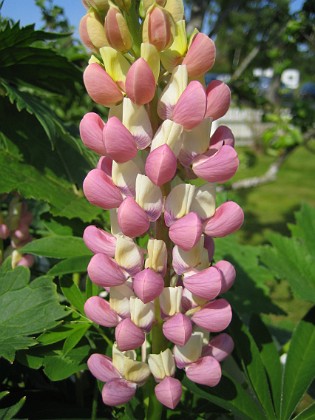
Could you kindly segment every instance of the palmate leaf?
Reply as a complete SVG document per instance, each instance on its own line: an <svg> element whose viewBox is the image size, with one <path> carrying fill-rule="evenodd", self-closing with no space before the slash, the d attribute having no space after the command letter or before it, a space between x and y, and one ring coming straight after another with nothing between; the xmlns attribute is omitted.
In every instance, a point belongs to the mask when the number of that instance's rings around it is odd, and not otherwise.
<svg viewBox="0 0 315 420"><path fill-rule="evenodd" d="M11 84L20 84L22 83L43 89L51 92L63 94L67 90L72 90L76 81L80 83L82 78L81 71L64 57L51 49L35 44L38 41L42 41L46 39L56 39L58 36L40 31L35 31L33 25L22 28L17 24L11 27L9 23L4 30L0 34L0 77Z"/></svg>
<svg viewBox="0 0 315 420"><path fill-rule="evenodd" d="M315 377L314 348L315 350L315 306L310 311L297 326L293 334L286 360L283 377L282 392L280 415L280 420L286 420L291 417L299 402Z"/></svg>
<svg viewBox="0 0 315 420"><path fill-rule="evenodd" d="M87 256L91 257L92 255L91 251L87 248L82 238L81 237L67 236L59 236L55 235L53 236L47 237L34 240L26 244L20 251L24 253L30 253L36 255L50 257L60 259L74 257Z"/></svg>
<svg viewBox="0 0 315 420"><path fill-rule="evenodd" d="M296 216L297 224L290 227L293 236L289 238L273 233L267 236L273 247L267 247L262 251L261 258L262 262L269 268L274 275L280 279L286 279L290 284L293 291L298 297L315 303L315 267L314 263L315 257L315 209L305 205L302 209Z"/></svg>
<svg viewBox="0 0 315 420"><path fill-rule="evenodd" d="M30 282L30 273L28 269L24 267L18 267L12 271L7 263L2 265L0 273L0 356L12 362L16 351L21 349L25 349L36 344L36 341L33 336L57 325L57 321L66 315L65 308L59 304L55 286L50 277L41 277Z"/></svg>
<svg viewBox="0 0 315 420"><path fill-rule="evenodd" d="M0 408L0 418L4 420L10 420L14 418L15 418L15 416L20 410L23 406L25 402L26 398L24 397L23 397L15 404L9 407L5 408ZM3 396L10 394L8 393L2 393L6 395ZM1 393L0 395L0 400L1 398Z"/></svg>
<svg viewBox="0 0 315 420"><path fill-rule="evenodd" d="M226 293L226 297L239 315L254 313L266 313L283 314L284 312L272 302L269 296L269 288L265 285L266 281L270 279L270 273L263 267L259 265L259 257L262 247L239 244L234 235L227 238L219 238L215 240L215 261L225 259L234 265L237 273L236 280L231 291Z"/></svg>
<svg viewBox="0 0 315 420"><path fill-rule="evenodd" d="M23 164L17 158L10 155L4 150L0 151L0 165L1 169L0 186L0 193L9 193L13 191L17 191L24 197L30 199L34 199L46 202L50 205L50 210L53 215L66 217L70 219L75 218L79 218L85 222L89 222L96 218L101 213L100 209L89 204L81 192L76 192L74 186L70 183L63 180L49 171L43 174L30 165Z"/></svg>
<svg viewBox="0 0 315 420"><path fill-rule="evenodd" d="M263 349L262 347L259 349L254 339L245 325L236 314L233 314L233 319L230 327L231 334L235 343L235 352L244 372L245 373L252 388L266 414L266 418L271 419L276 419L275 412L272 402L268 379L262 359L261 353ZM266 351L263 356L266 358Z"/></svg>

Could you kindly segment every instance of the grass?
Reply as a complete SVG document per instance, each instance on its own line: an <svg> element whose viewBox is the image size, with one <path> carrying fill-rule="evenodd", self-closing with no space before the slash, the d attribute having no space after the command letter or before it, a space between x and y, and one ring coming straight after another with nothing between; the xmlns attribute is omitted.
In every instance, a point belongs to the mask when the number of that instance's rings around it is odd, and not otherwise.
<svg viewBox="0 0 315 420"><path fill-rule="evenodd" d="M237 201L243 208L245 215L245 221L243 226L237 234L242 243L255 245L268 243L268 232L278 232L286 236L291 236L287 224L295 222L294 212L298 210L303 202L315 207L315 152L310 151L303 147L299 147L288 158L284 163L279 172L276 181L250 189L240 190L236 192L228 193L228 198ZM284 316L269 315L264 319L278 329L282 330L287 337L286 331L291 331L299 320L304 316L311 307L310 303L294 297L288 283L284 280L278 281L271 279L268 283L271 300L288 314ZM274 158L261 153L255 154L248 149L238 148L241 163L239 170L233 181L263 175ZM245 165L246 161L253 164Z"/></svg>
<svg viewBox="0 0 315 420"><path fill-rule="evenodd" d="M240 233L240 237L243 243L258 244L265 243L267 232L274 231L287 235L290 233L286 224L294 222L294 212L298 210L303 202L305 202L315 207L315 189L314 185L315 171L315 152L311 152L302 146L292 153L284 163L280 170L276 181L250 189L238 190L236 199L242 206L245 213L245 222ZM237 180L256 176L263 175L274 158L261 154L257 155L256 161L254 165L250 167L246 167L242 162L242 158L249 150L239 149L241 163L240 168L233 180Z"/></svg>

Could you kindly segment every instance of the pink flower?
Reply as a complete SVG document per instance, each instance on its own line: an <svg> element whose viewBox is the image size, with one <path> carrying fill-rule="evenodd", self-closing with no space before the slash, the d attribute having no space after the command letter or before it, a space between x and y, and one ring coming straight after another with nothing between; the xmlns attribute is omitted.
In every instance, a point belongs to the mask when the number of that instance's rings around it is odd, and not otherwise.
<svg viewBox="0 0 315 420"><path fill-rule="evenodd" d="M213 66L215 59L216 51L215 46L212 40L206 35L202 33L199 33L195 35L186 55L182 63L187 66L189 77L193 78L197 78L203 75L210 70Z"/></svg>
<svg viewBox="0 0 315 420"><path fill-rule="evenodd" d="M91 63L85 70L83 76L84 83L87 91L89 95L96 103L109 107L117 104L122 101L123 97L122 93L114 81L100 65L96 63Z"/></svg>
<svg viewBox="0 0 315 420"><path fill-rule="evenodd" d="M229 108L231 100L231 94L230 90L226 84L218 80L213 80L208 86L206 90L207 100L207 107L206 111L205 116L210 117L215 120L225 115Z"/></svg>
<svg viewBox="0 0 315 420"><path fill-rule="evenodd" d="M232 201L228 201L219 206L216 211L214 216L209 219L205 226L204 231L207 235L214 237L223 237L234 232L240 228L243 223L244 219L244 214L242 210L238 204Z"/></svg>
<svg viewBox="0 0 315 420"><path fill-rule="evenodd" d="M178 379L170 377L165 377L155 388L155 394L157 398L162 404L171 409L174 409L178 404L181 398L182 394L182 387L180 382Z"/></svg>
<svg viewBox="0 0 315 420"><path fill-rule="evenodd" d="M105 127L105 123L102 120L96 113L91 112L86 114L83 118L80 123L80 135L83 142L86 146L97 153L101 155L106 155L106 150L103 141L102 136L103 128Z"/></svg>
<svg viewBox="0 0 315 420"><path fill-rule="evenodd" d="M130 68L127 74L126 81L126 94L135 104L139 105L143 105L149 103L153 99L155 92L155 79L153 73L151 69L147 63L143 58L140 58L134 62Z"/></svg>

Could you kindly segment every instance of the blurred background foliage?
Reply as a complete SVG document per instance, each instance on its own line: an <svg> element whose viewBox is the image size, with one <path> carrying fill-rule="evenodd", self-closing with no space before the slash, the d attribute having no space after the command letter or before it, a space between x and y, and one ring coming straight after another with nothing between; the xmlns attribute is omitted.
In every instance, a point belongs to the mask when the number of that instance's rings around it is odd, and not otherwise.
<svg viewBox="0 0 315 420"><path fill-rule="evenodd" d="M33 214L31 233L35 240L24 246L24 251L36 256L36 263L30 272L22 267L12 270L8 259L2 263L0 277L0 302L16 301L15 314L21 320L28 314L28 321L14 331L3 309L0 319L3 333L0 337L0 398L3 403L0 418L8 419L18 416L22 418L144 418L138 400L124 408L112 409L99 403L98 385L86 371L86 360L91 351L107 352L113 337L85 318L83 304L87 297L97 294L101 291L87 279L85 272L90 256L81 239L84 227L91 222L108 228L108 216L85 200L81 186L86 173L96 164L97 156L82 146L78 130L80 120L86 112L94 111L106 118L103 108L92 103L83 86L82 73L90 55L72 34L73 30L57 0L35 0L42 14L43 29L35 31L33 26L22 27L4 16L0 18L0 158L1 172L0 183L1 213L6 216L11 198L18 194L28 205ZM269 418L251 369L266 369L269 383L273 381L264 362L266 342L275 341L276 345L268 354L286 354L293 339L292 353L297 351L297 341L306 348L314 339L314 324L309 311L315 302L314 242L315 232L314 154L315 150L315 77L315 1L263 0L250 1L240 0L190 1L186 0L188 27L201 29L216 41L217 59L211 74L229 74L234 107L258 109L268 128L248 146L237 146L242 164L235 178L220 191L219 200L234 199L244 208L246 217L243 229L231 238L217 240L215 259L226 258L236 265L238 278L228 297L244 325L236 321L231 328L240 349L226 366L227 375L224 385L212 394L190 384L185 385L193 394L188 393L176 412L167 414L167 418L178 418L184 410L188 418L230 418L231 414L250 419L235 396L226 404L223 397L227 389L237 390L249 408L259 400L262 412ZM285 413L302 412L305 407L313 407L314 389L309 387L313 377L305 375L306 381L302 386L292 387L298 407L284 406ZM300 87L289 90L281 85L281 73L290 67L300 71ZM254 68L273 68L273 76L267 88L263 88L253 73ZM305 360L288 363L287 383L300 366L315 365L312 355L305 350ZM249 361L245 351L247 341L254 345L258 356ZM49 310L51 317L36 323L39 311ZM253 400L242 392L249 387L256 396ZM313 409L309 408L300 418L312 418ZM27 307L24 299L26 292L31 297ZM271 331L266 333L266 327L255 314L259 315ZM254 333L256 326L262 335L258 337ZM5 287L14 278L15 285Z"/></svg>

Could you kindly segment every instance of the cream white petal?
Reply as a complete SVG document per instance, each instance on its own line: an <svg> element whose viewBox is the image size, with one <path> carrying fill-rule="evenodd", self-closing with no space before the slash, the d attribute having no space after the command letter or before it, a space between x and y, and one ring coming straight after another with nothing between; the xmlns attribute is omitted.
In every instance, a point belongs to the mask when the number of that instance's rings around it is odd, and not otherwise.
<svg viewBox="0 0 315 420"><path fill-rule="evenodd" d="M190 211L195 212L199 215L201 219L206 219L214 215L215 211L215 195L216 189L215 184L208 183L202 186L201 186L196 189L194 198L191 204Z"/></svg>
<svg viewBox="0 0 315 420"><path fill-rule="evenodd" d="M143 303L139 298L132 296L130 299L130 309L131 321L140 328L146 329L150 328L154 320L154 304L151 302L147 303Z"/></svg>
<svg viewBox="0 0 315 420"><path fill-rule="evenodd" d="M118 264L128 272L132 275L136 273L142 269L143 263L143 253L141 250L134 242L131 238L124 236L118 236L117 238L115 252L115 259Z"/></svg>
<svg viewBox="0 0 315 420"><path fill-rule="evenodd" d="M183 290L182 286L177 286L179 287L165 287L162 292L159 298L160 302L160 306L162 311L165 315L171 316L181 311L181 302Z"/></svg>
<svg viewBox="0 0 315 420"><path fill-rule="evenodd" d="M135 200L146 212L148 216L150 221L156 221L159 217L161 213L162 209L162 194L160 188L156 185L145 175L139 174L136 179L136 186L135 188L136 192L136 196Z"/></svg>
<svg viewBox="0 0 315 420"><path fill-rule="evenodd" d="M151 372L156 379L161 380L166 376L173 376L175 373L175 368L176 370L175 364L174 357L170 349L167 349L159 354L150 354L148 358L148 362Z"/></svg>
<svg viewBox="0 0 315 420"><path fill-rule="evenodd" d="M151 144L151 151L155 150L158 147L166 143L177 157L182 147L183 137L182 135L183 131L183 126L172 121L168 119L166 119L159 128L154 137Z"/></svg>
<svg viewBox="0 0 315 420"><path fill-rule="evenodd" d="M189 251L185 251L177 246L173 247L173 259L172 264L175 271L178 275L180 275L186 272L191 270L193 268L201 269L209 267L209 261L207 252L204 247L204 240L203 235L198 243Z"/></svg>
<svg viewBox="0 0 315 420"><path fill-rule="evenodd" d="M173 350L176 362L179 367L181 367L187 364L192 363L196 361L201 357L203 342L203 334L200 332L194 332L191 337L188 341L184 346L179 346L175 345Z"/></svg>
<svg viewBox="0 0 315 420"><path fill-rule="evenodd" d="M189 184L180 184L175 186L172 190L167 197L165 204L165 213L166 213L165 217L167 225L169 225L176 220L186 215L191 211L190 208L195 194L196 186Z"/></svg>
<svg viewBox="0 0 315 420"><path fill-rule="evenodd" d="M150 268L155 271L164 274L167 262L167 251L165 242L161 240L153 239L149 239L147 246L147 258L145 262L145 268Z"/></svg>
<svg viewBox="0 0 315 420"><path fill-rule="evenodd" d="M128 98L124 98L123 103L123 117L122 121L124 125L131 133L134 137L138 148L141 150L146 148L150 144L153 134L151 123L147 111L143 105L139 106L134 103Z"/></svg>
<svg viewBox="0 0 315 420"><path fill-rule="evenodd" d="M211 120L210 118L206 118L198 125L190 131L184 131L182 135L182 148L179 155L180 160L185 166L189 166L194 158L198 155L204 153L209 147L210 140Z"/></svg>
<svg viewBox="0 0 315 420"><path fill-rule="evenodd" d="M149 366L146 363L135 361L136 355L134 351L122 352L118 350L116 345L114 344L112 358L114 366L125 379L131 382L142 384L147 379L150 374Z"/></svg>
<svg viewBox="0 0 315 420"><path fill-rule="evenodd" d="M109 301L111 309L117 312L121 317L125 317L129 316L130 312L130 297L134 296L132 289L127 282L119 286L115 286L110 288L110 299Z"/></svg>
<svg viewBox="0 0 315 420"><path fill-rule="evenodd" d="M180 65L175 68L169 81L162 93L158 105L158 112L159 116L163 119L171 118L173 108L181 95L186 88L188 83L188 74L187 69L185 65Z"/></svg>
<svg viewBox="0 0 315 420"><path fill-rule="evenodd" d="M111 231L112 235L116 236L122 234L121 231L119 224L118 225L117 209L110 209L110 219Z"/></svg>
<svg viewBox="0 0 315 420"><path fill-rule="evenodd" d="M116 186L120 189L122 193L128 196L134 196L135 192L135 187L136 179L138 174L143 172L144 169L142 159L137 157L125 163L118 163L113 160L112 171L112 179Z"/></svg>
<svg viewBox="0 0 315 420"><path fill-rule="evenodd" d="M149 43L142 43L141 46L141 56L149 65L154 75L155 81L157 82L159 77L160 71L160 58L159 53L155 46Z"/></svg>

